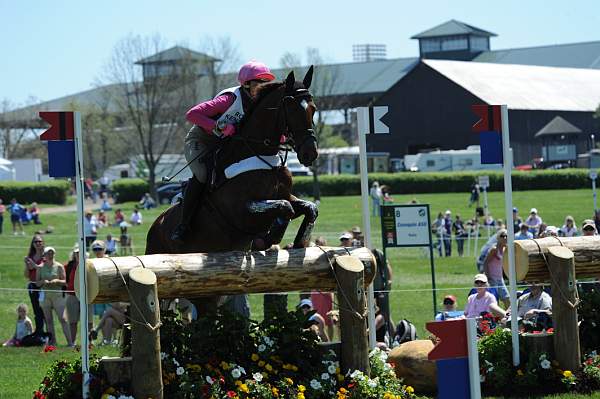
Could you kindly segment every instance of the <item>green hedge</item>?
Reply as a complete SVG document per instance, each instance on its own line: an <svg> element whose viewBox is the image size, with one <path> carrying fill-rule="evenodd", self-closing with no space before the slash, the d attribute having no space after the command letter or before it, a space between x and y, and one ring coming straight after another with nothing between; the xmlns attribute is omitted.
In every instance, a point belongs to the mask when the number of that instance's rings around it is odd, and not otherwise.
<svg viewBox="0 0 600 399"><path fill-rule="evenodd" d="M149 186L147 181L137 178L127 178L125 179L121 179L115 180L112 184L112 191L116 201L120 203L124 202L133 201L139 201L145 193L149 191Z"/></svg>
<svg viewBox="0 0 600 399"><path fill-rule="evenodd" d="M13 197L20 203L27 204L34 202L52 204L65 204L70 188L70 183L65 180L53 180L44 182L28 182L0 181L0 197L7 205Z"/></svg>
<svg viewBox="0 0 600 399"><path fill-rule="evenodd" d="M489 191L504 191L502 171L489 171L455 172L428 172L374 173L369 175L369 184L376 180L379 184L391 187L391 194L443 193L448 192L469 192L473 183L479 175L489 175L490 183ZM513 171L512 176L513 190L571 189L586 188L590 187L591 183L588 176L589 171L585 169L565 169L557 170ZM321 194L325 196L348 195L360 195L360 175L319 175ZM294 193L312 195L313 191L313 177L307 176L299 176L294 178Z"/></svg>

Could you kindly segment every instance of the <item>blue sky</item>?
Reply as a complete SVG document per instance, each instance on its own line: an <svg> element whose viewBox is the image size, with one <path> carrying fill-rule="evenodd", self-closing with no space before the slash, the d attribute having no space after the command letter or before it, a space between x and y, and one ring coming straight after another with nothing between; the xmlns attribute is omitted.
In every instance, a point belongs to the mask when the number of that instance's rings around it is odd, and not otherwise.
<svg viewBox="0 0 600 399"><path fill-rule="evenodd" d="M130 0L78 1L56 0L50 1L0 0L0 100L7 98L14 103L22 103L30 96L48 100L91 88L100 75L117 41L130 33L145 35L159 34L171 44L185 43L192 48L200 48L202 38L208 36L229 36L239 47L243 61L254 58L276 67L282 54L288 51L304 54L306 47L316 47L328 61L343 62L352 60L352 43L382 43L387 45L388 58L416 56L418 52L417 44L410 36L453 18L499 34L491 40L493 49L600 40L600 7L596 0L585 0L570 2L553 0L505 1L492 2L457 0L381 1L329 0L298 2L263 0L178 1Z"/></svg>

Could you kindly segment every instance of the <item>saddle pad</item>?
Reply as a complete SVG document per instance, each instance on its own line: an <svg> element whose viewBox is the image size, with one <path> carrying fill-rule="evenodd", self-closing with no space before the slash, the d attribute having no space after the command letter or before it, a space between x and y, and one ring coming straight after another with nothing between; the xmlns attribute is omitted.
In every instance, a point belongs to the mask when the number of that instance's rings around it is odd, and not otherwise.
<svg viewBox="0 0 600 399"><path fill-rule="evenodd" d="M281 158L277 155L270 155L268 156L261 156L261 159L255 156L248 158L242 160L227 167L224 171L225 177L228 179L234 178L240 174L250 171L257 170L270 170L274 167L281 166ZM263 160L270 164L268 166Z"/></svg>

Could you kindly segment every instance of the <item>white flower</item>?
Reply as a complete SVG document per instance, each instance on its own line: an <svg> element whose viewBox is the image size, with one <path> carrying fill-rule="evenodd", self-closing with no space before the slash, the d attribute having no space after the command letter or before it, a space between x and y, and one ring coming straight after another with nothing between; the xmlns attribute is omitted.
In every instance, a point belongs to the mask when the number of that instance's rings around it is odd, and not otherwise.
<svg viewBox="0 0 600 399"><path fill-rule="evenodd" d="M321 383L315 379L314 379L310 381L310 386L315 390L320 390L322 387Z"/></svg>
<svg viewBox="0 0 600 399"><path fill-rule="evenodd" d="M327 369L330 374L334 374L336 373L336 369L335 365L331 364L330 364Z"/></svg>
<svg viewBox="0 0 600 399"><path fill-rule="evenodd" d="M330 379L328 378L330 378L328 373L322 373L321 378L321 379L326 381Z"/></svg>
<svg viewBox="0 0 600 399"><path fill-rule="evenodd" d="M369 387L374 388L378 386L379 381L377 376L376 378L368 380L368 382L367 383Z"/></svg>
<svg viewBox="0 0 600 399"><path fill-rule="evenodd" d="M539 358L540 362L547 359L546 354L541 354Z"/></svg>
<svg viewBox="0 0 600 399"><path fill-rule="evenodd" d="M261 373L257 372L252 374L253 379L258 382L261 382L263 378L263 375Z"/></svg>
<svg viewBox="0 0 600 399"><path fill-rule="evenodd" d="M551 362L549 360L545 359L540 362L540 366L544 369L550 369L551 366Z"/></svg>
<svg viewBox="0 0 600 399"><path fill-rule="evenodd" d="M176 359L173 359L173 364L174 362L175 366L178 366L176 367L180 366L180 365Z"/></svg>
<svg viewBox="0 0 600 399"><path fill-rule="evenodd" d="M176 374L180 376L181 375L183 375L185 373L185 369L183 367L179 366L176 370Z"/></svg>
<svg viewBox="0 0 600 399"><path fill-rule="evenodd" d="M241 366L238 366L239 371L243 374L247 374L246 373L245 369Z"/></svg>
<svg viewBox="0 0 600 399"><path fill-rule="evenodd" d="M266 350L266 346L264 344L260 344L258 347L258 351L260 352L264 352Z"/></svg>
<svg viewBox="0 0 600 399"><path fill-rule="evenodd" d="M209 383L211 385L213 385L215 381L209 376L206 376L205 378L208 384Z"/></svg>
<svg viewBox="0 0 600 399"><path fill-rule="evenodd" d="M360 380L358 381L363 381L365 378L364 374L359 370L355 370L355 371L351 373L350 377L353 379Z"/></svg>
<svg viewBox="0 0 600 399"><path fill-rule="evenodd" d="M388 363L386 363L388 362L384 363L384 370L387 371L392 370L392 366Z"/></svg>
<svg viewBox="0 0 600 399"><path fill-rule="evenodd" d="M163 360L167 358L168 356L168 354L163 352L161 352L160 355L161 360Z"/></svg>
<svg viewBox="0 0 600 399"><path fill-rule="evenodd" d="M238 368L234 368L231 372L233 378L237 379L240 378L241 374L241 372Z"/></svg>
<svg viewBox="0 0 600 399"><path fill-rule="evenodd" d="M116 397L112 395L108 395L107 398L108 399L118 399Z"/></svg>
<svg viewBox="0 0 600 399"><path fill-rule="evenodd" d="M270 337L266 336L263 339L266 344L270 346L273 346L274 342Z"/></svg>

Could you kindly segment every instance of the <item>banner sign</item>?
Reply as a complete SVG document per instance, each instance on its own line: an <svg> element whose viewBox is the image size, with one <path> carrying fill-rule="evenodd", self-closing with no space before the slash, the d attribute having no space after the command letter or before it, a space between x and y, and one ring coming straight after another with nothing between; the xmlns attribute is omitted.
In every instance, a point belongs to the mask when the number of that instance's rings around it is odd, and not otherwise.
<svg viewBox="0 0 600 399"><path fill-rule="evenodd" d="M431 238L429 205L391 205L381 207L382 231L383 247L408 247L431 246Z"/></svg>

